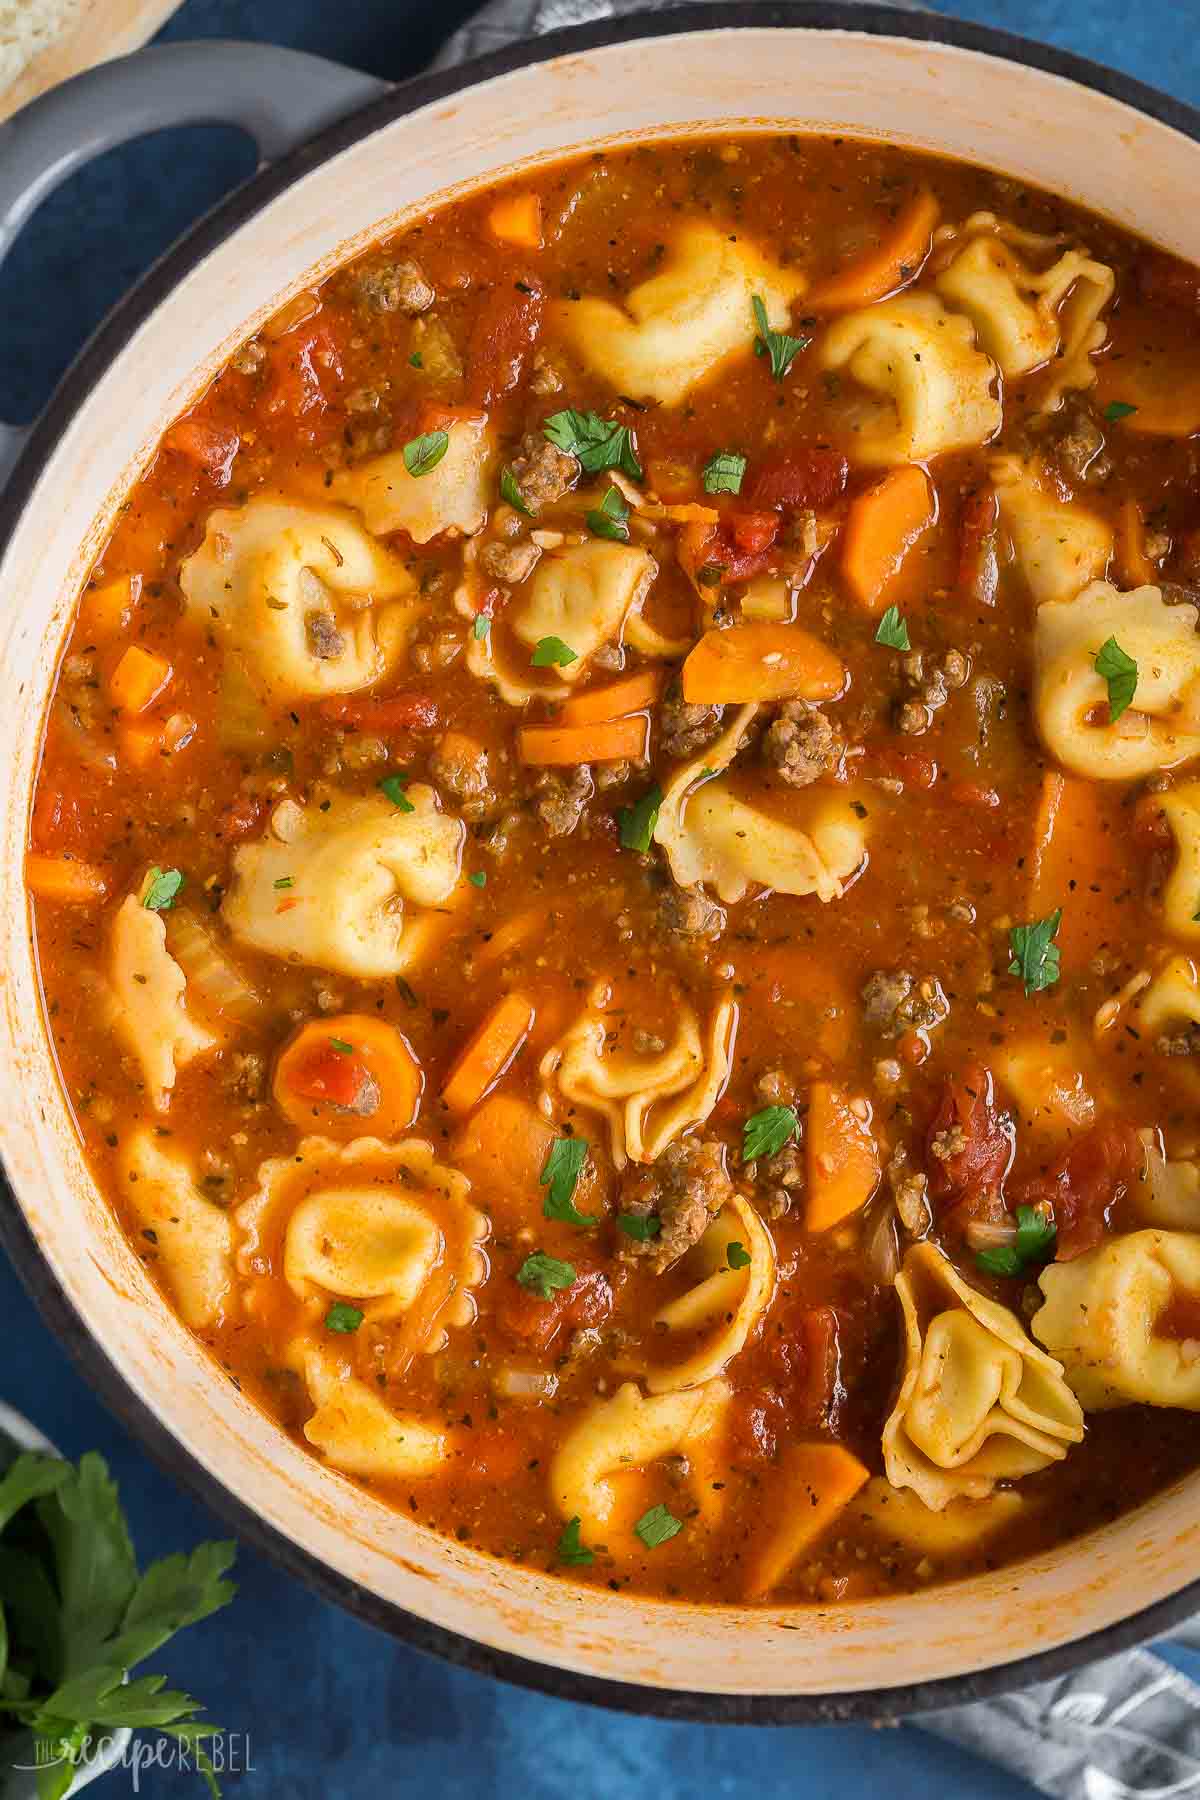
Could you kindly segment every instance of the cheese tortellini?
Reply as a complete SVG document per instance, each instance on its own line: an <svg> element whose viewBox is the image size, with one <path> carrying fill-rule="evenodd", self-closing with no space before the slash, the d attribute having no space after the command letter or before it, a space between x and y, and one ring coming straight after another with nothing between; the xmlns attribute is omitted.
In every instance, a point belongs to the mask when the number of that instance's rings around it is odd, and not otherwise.
<svg viewBox="0 0 1200 1800"><path fill-rule="evenodd" d="M1041 471L1015 457L997 457L991 464L990 472L999 505L1001 522L1010 540L1017 565L1036 604L1071 600L1106 572L1113 550L1113 532L1107 523L1084 507L1061 500L1049 478Z"/></svg>
<svg viewBox="0 0 1200 1800"><path fill-rule="evenodd" d="M905 1367L899 1394L883 1433L884 1470L892 1487L913 1489L928 1508L939 1511L956 1498L982 1499L991 1493L997 1481L1018 1478L1061 1460L1085 1434L1080 1406L1064 1380L1062 1365L1031 1341L1013 1312L970 1287L936 1246L922 1242L909 1251L895 1285L902 1309L905 1339Z"/></svg>
<svg viewBox="0 0 1200 1800"><path fill-rule="evenodd" d="M326 1350L308 1349L301 1358L301 1373L316 1409L303 1427L306 1440L322 1453L329 1464L343 1472L366 1479L403 1480L435 1475L443 1467L449 1452L447 1431L410 1415L393 1414L372 1387L354 1374L348 1361Z"/></svg>
<svg viewBox="0 0 1200 1800"><path fill-rule="evenodd" d="M1132 1003L1132 1018L1139 1037L1148 1044L1181 1031L1200 1033L1200 974L1194 961L1186 955L1179 954L1165 958L1153 972L1150 979L1135 996Z"/></svg>
<svg viewBox="0 0 1200 1800"><path fill-rule="evenodd" d="M660 1051L645 1055L623 1045L605 1008L601 991L573 1026L545 1055L538 1070L544 1086L543 1109L553 1117L563 1103L600 1115L607 1124L613 1163L621 1170L629 1162L652 1163L671 1142L708 1118L730 1077L738 1008L731 1000L722 1001L714 1011L703 1038L694 1011L684 1003L679 1006L675 1039Z"/></svg>
<svg viewBox="0 0 1200 1800"><path fill-rule="evenodd" d="M145 907L139 894L131 894L118 907L111 930L109 977L113 1028L142 1068L148 1094L157 1111L168 1110L178 1070L219 1043L219 1037L189 1015L186 1000L187 979L167 948L165 923L160 913Z"/></svg>
<svg viewBox="0 0 1200 1800"><path fill-rule="evenodd" d="M1140 1178L1133 1188L1133 1201L1139 1217L1144 1224L1178 1232L1200 1232L1200 1164L1190 1158L1170 1160L1165 1155L1158 1132L1146 1128L1138 1134L1144 1148L1145 1160Z"/></svg>
<svg viewBox="0 0 1200 1800"><path fill-rule="evenodd" d="M682 1362L651 1371L645 1382L651 1394L693 1387L718 1375L744 1347L752 1330L775 1296L776 1258L772 1235L749 1202L736 1193L685 1259L684 1271L700 1276L695 1285L656 1311L653 1322L669 1333L693 1334L711 1326L711 1334ZM750 1260L744 1267L730 1267L729 1245L739 1244Z"/></svg>
<svg viewBox="0 0 1200 1800"><path fill-rule="evenodd" d="M267 700L281 705L292 700L348 693L369 686L401 663L420 608L415 582L401 561L372 539L345 509L257 496L237 511L219 510L210 515L203 544L181 565L180 582L190 616L207 631L215 631L240 673Z"/></svg>
<svg viewBox="0 0 1200 1800"><path fill-rule="evenodd" d="M573 1426L555 1453L549 1474L551 1498L564 1519L579 1518L583 1543L605 1543L611 1555L638 1548L631 1527L646 1505L649 1470L668 1455L687 1456L690 1485L702 1518L714 1518L720 1508L720 1482L713 1484L715 1440L720 1432L731 1394L725 1383L716 1378L696 1387L644 1397L634 1382L624 1382L610 1399L599 1401Z"/></svg>
<svg viewBox="0 0 1200 1800"><path fill-rule="evenodd" d="M336 473L331 488L334 497L360 510L369 531L379 537L402 531L420 546L437 536L471 537L483 528L491 501L490 472L494 440L485 414L453 421L446 426L448 441L444 456L426 473L416 476L410 473L400 449Z"/></svg>
<svg viewBox="0 0 1200 1800"><path fill-rule="evenodd" d="M1164 921L1171 934L1186 941L1200 942L1200 921L1196 917L1200 884L1200 779L1179 784L1161 796L1161 807L1170 827L1176 850L1175 863L1161 895Z"/></svg>
<svg viewBox="0 0 1200 1800"><path fill-rule="evenodd" d="M847 1507L846 1523L864 1525L887 1544L900 1544L925 1556L951 1556L972 1552L1030 1511L1030 1501L1012 1489L996 1489L983 1499L953 1498L940 1511L931 1510L914 1491L893 1487L887 1480L876 1477L869 1481Z"/></svg>
<svg viewBox="0 0 1200 1800"><path fill-rule="evenodd" d="M316 1328L333 1298L356 1302L368 1323L393 1324L402 1320L401 1339L411 1354L443 1348L447 1329L474 1322L473 1291L488 1274L482 1244L488 1229L486 1218L469 1202L470 1184L463 1175L436 1162L430 1144L414 1139L391 1145L368 1137L340 1146L322 1137L304 1139L291 1156L268 1161L260 1168L257 1189L235 1214L242 1239L238 1265L250 1280L277 1266Z"/></svg>
<svg viewBox="0 0 1200 1800"><path fill-rule="evenodd" d="M439 922L434 910L445 905L458 885L465 835L463 822L440 811L434 789L416 783L406 790L410 810L400 810L384 795L357 798L338 794L324 804L283 801L275 810L264 838L238 848L233 860L233 882L222 904L222 915L236 939L261 952L363 979L382 979L406 972L431 945Z"/></svg>
<svg viewBox="0 0 1200 1800"><path fill-rule="evenodd" d="M1066 769L1092 780L1133 780L1200 754L1200 637L1196 633L1197 609L1189 604L1167 605L1157 587L1145 586L1124 595L1104 582L1094 582L1072 601L1039 606L1034 639L1034 715L1043 743ZM1139 667L1132 705L1114 724L1109 722L1108 684L1095 667L1096 656L1111 636Z"/></svg>
<svg viewBox="0 0 1200 1800"><path fill-rule="evenodd" d="M674 880L685 888L701 882L713 888L722 902L737 903L754 886L797 896L814 894L825 903L841 897L846 882L861 868L866 852L864 822L852 801L839 790L818 788L805 795L801 804L810 815L804 830L758 809L739 796L721 775L736 755L745 731L758 710L751 704L739 710L732 725L717 742L678 770L665 789L654 832L655 841L664 849Z"/></svg>
<svg viewBox="0 0 1200 1800"><path fill-rule="evenodd" d="M179 1153L163 1149L150 1130L140 1129L120 1147L119 1176L124 1201L145 1241L153 1245L153 1269L161 1275L184 1322L195 1331L205 1331L217 1323L232 1302L234 1283L233 1230L227 1211L199 1191L190 1163Z"/></svg>
<svg viewBox="0 0 1200 1800"><path fill-rule="evenodd" d="M597 297L559 302L551 311L559 332L589 367L620 393L675 406L731 353L751 350L756 328L752 303L754 295L761 297L771 329L786 331L790 322L790 303L802 293L806 284L800 273L775 266L745 239L706 222L690 222L678 230L665 267L626 295L623 307Z"/></svg>
<svg viewBox="0 0 1200 1800"><path fill-rule="evenodd" d="M1200 1337L1159 1331L1177 1300L1189 1301L1200 1318L1200 1234L1150 1229L1106 1239L1098 1248L1069 1261L1046 1266L1038 1281L1046 1300L1031 1322L1032 1332L1065 1366L1067 1381L1086 1410L1102 1410L1134 1402L1200 1411Z"/></svg>
<svg viewBox="0 0 1200 1800"><path fill-rule="evenodd" d="M997 371L991 359L976 347L973 327L965 316L947 311L935 294L913 291L845 315L827 328L819 349L820 366L827 371L844 371L874 398L850 411L846 446L854 461L872 467L925 461L942 453L981 446L999 432L1003 406L995 391Z"/></svg>

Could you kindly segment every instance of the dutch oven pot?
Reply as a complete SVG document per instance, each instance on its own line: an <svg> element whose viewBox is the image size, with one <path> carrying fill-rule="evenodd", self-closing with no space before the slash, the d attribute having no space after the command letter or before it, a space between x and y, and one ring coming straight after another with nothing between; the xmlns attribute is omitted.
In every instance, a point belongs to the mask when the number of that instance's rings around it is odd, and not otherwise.
<svg viewBox="0 0 1200 1800"><path fill-rule="evenodd" d="M79 586L119 504L171 419L190 404L240 340L294 294L418 210L573 149L724 129L832 131L887 139L987 165L1058 192L1200 262L1200 116L1129 80L990 30L886 8L791 4L750 7L720 4L573 29L394 89L290 51L215 43L159 47L78 78L0 128L0 256L35 203L84 158L126 137L180 121L234 121L252 131L268 164L150 272L82 354L23 450L0 508L0 982L0 1146L11 1187L0 1195L0 1235L42 1310L101 1394L154 1454L242 1533L324 1594L417 1646L556 1694L676 1717L771 1722L898 1715L1024 1684L1164 1631L1200 1605L1200 1473L1087 1538L945 1590L833 1608L703 1608L622 1597L495 1562L417 1525L328 1470L268 1422L233 1386L159 1298L85 1169L43 1025L21 873L43 710Z"/></svg>

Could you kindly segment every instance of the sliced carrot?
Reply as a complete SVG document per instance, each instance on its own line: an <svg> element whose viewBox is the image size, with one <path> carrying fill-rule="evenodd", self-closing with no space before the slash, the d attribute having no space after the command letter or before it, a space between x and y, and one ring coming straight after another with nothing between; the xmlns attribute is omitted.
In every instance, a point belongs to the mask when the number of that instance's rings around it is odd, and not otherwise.
<svg viewBox="0 0 1200 1800"><path fill-rule="evenodd" d="M844 688L845 670L840 658L803 628L792 624L754 623L707 631L685 659L682 672L683 697L687 704L721 704L801 698L820 701L835 696Z"/></svg>
<svg viewBox="0 0 1200 1800"><path fill-rule="evenodd" d="M26 885L36 898L68 904L84 904L103 900L109 891L110 879L106 871L97 865L71 857L31 853L26 857L25 873Z"/></svg>
<svg viewBox="0 0 1200 1800"><path fill-rule="evenodd" d="M1131 589L1156 583L1158 577L1156 568L1146 552L1144 523L1139 505L1135 498L1128 496L1122 502L1118 512L1115 551L1118 573L1123 587Z"/></svg>
<svg viewBox="0 0 1200 1800"><path fill-rule="evenodd" d="M877 1144L869 1125L851 1105L843 1091L824 1081L812 1085L806 1131L808 1190L806 1228L814 1233L828 1230L861 1209L871 1197L881 1176Z"/></svg>
<svg viewBox="0 0 1200 1800"><path fill-rule="evenodd" d="M110 692L114 705L127 714L137 714L146 710L162 693L172 678L172 666L166 659L137 645L130 645L122 654L110 679Z"/></svg>
<svg viewBox="0 0 1200 1800"><path fill-rule="evenodd" d="M842 544L842 573L854 599L871 614L881 613L889 603L889 592L910 552L937 518L936 498L925 471L916 465L896 469L852 502L847 519Z"/></svg>
<svg viewBox="0 0 1200 1800"><path fill-rule="evenodd" d="M540 249L542 245L542 205L540 197L533 193L521 193L506 196L494 204L488 213L488 226L492 236L499 241L528 249Z"/></svg>
<svg viewBox="0 0 1200 1800"><path fill-rule="evenodd" d="M656 702L662 685L662 671L650 668L591 689L566 701L559 712L559 723L568 726L588 725L610 721L648 708Z"/></svg>
<svg viewBox="0 0 1200 1800"><path fill-rule="evenodd" d="M385 1139L397 1138L417 1117L424 1079L418 1060L402 1033L389 1023L369 1014L347 1013L308 1021L286 1042L276 1062L272 1085L273 1100L287 1119L295 1125L340 1139L375 1136Z"/></svg>
<svg viewBox="0 0 1200 1800"><path fill-rule="evenodd" d="M384 733L412 730L427 730L435 728L439 722L437 702L431 695L411 693L377 698L366 696L358 698L340 696L320 701L317 710L322 717L359 730Z"/></svg>
<svg viewBox="0 0 1200 1800"><path fill-rule="evenodd" d="M831 1442L793 1444L783 1450L771 1478L774 1490L767 1508L773 1532L751 1561L746 1597L759 1599L778 1585L798 1558L815 1545L869 1478L869 1470L843 1446Z"/></svg>
<svg viewBox="0 0 1200 1800"><path fill-rule="evenodd" d="M1034 828L1032 853L1029 859L1030 884L1027 917L1042 919L1061 906L1064 914L1056 937L1063 973L1081 972L1106 942L1120 942L1124 931L1122 898L1129 888L1128 849L1121 797L1110 794L1106 785L1048 770L1045 776Z"/></svg>
<svg viewBox="0 0 1200 1800"><path fill-rule="evenodd" d="M515 992L507 995L495 1005L468 1041L452 1068L444 1086L442 1097L447 1109L461 1116L471 1111L507 1069L527 1038L534 1022L535 1008L525 996Z"/></svg>
<svg viewBox="0 0 1200 1800"><path fill-rule="evenodd" d="M916 194L898 216L889 234L874 249L815 287L805 300L805 307L817 313L869 305L889 295L915 278L930 251L933 233L940 215L939 201L925 188Z"/></svg>
<svg viewBox="0 0 1200 1800"><path fill-rule="evenodd" d="M163 728L161 722L127 723L118 733L118 749L121 762L131 768L146 768L163 753Z"/></svg>
<svg viewBox="0 0 1200 1800"><path fill-rule="evenodd" d="M521 727L518 733L519 753L523 762L533 766L568 766L589 762L642 761L647 753L649 722L643 714L631 717L582 725L554 725Z"/></svg>

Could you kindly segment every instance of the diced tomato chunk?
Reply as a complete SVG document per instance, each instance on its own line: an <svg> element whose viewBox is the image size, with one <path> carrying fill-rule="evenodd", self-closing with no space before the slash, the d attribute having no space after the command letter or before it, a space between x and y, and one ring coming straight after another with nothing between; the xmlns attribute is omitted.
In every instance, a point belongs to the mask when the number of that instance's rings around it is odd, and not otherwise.
<svg viewBox="0 0 1200 1800"><path fill-rule="evenodd" d="M846 458L834 450L822 447L801 448L770 455L757 465L745 493L746 503L757 509L773 508L778 509L819 508L827 506L844 492L848 480L849 466Z"/></svg>
<svg viewBox="0 0 1200 1800"><path fill-rule="evenodd" d="M719 570L719 580L734 582L750 579L764 568L781 523L779 513L731 513L718 524L697 524L686 526L680 534L678 548L680 563L693 581L697 582L701 572L710 568Z"/></svg>
<svg viewBox="0 0 1200 1800"><path fill-rule="evenodd" d="M331 405L331 392L344 377L339 348L327 324L299 326L278 340L270 350L270 377L263 391L262 408L270 416L286 413L295 421L308 421L301 428L300 435L312 440L314 423Z"/></svg>
<svg viewBox="0 0 1200 1800"><path fill-rule="evenodd" d="M1134 1129L1123 1122L1108 1120L1099 1123L1069 1146L1046 1173L1023 1183L1010 1195L1012 1205L1050 1202L1057 1227L1056 1260L1070 1260L1097 1246L1111 1227L1110 1214L1137 1178L1144 1157Z"/></svg>
<svg viewBox="0 0 1200 1800"><path fill-rule="evenodd" d="M907 786L926 791L935 788L939 775L939 765L936 758L927 752L912 750L903 750L887 745L876 747L868 747L864 761L868 765L865 773L901 781Z"/></svg>
<svg viewBox="0 0 1200 1800"><path fill-rule="evenodd" d="M356 729L387 733L393 731L434 729L439 723L438 705L431 696L422 694L399 694L378 699L341 697L321 701L319 708L322 717Z"/></svg>
<svg viewBox="0 0 1200 1800"><path fill-rule="evenodd" d="M513 389L521 378L525 357L536 342L540 328L544 298L542 291L531 284L513 284L493 287L478 314L470 335L467 359L467 400L477 406L487 406Z"/></svg>
<svg viewBox="0 0 1200 1800"><path fill-rule="evenodd" d="M548 1347L562 1327L582 1328L599 1325L610 1315L613 1302L612 1287L606 1274L598 1268L584 1270L577 1267L576 1279L569 1288L556 1290L545 1300L514 1282L497 1307L496 1322L500 1330L513 1341L533 1350L542 1350Z"/></svg>
<svg viewBox="0 0 1200 1800"><path fill-rule="evenodd" d="M256 830L266 813L268 804L265 797L254 795L241 795L224 808L216 823L216 835L227 842L238 841Z"/></svg>
<svg viewBox="0 0 1200 1800"><path fill-rule="evenodd" d="M997 809L1001 803L1000 796L995 789L967 781L952 781L947 786L945 791L949 799L958 804L985 811Z"/></svg>
<svg viewBox="0 0 1200 1800"><path fill-rule="evenodd" d="M1006 1212L1002 1189L1013 1159L1015 1138L1011 1121L996 1108L992 1073L978 1064L967 1064L959 1074L947 1078L943 1097L927 1133L926 1160L930 1196L936 1206L939 1225L961 1231L972 1220L998 1222Z"/></svg>
<svg viewBox="0 0 1200 1800"><path fill-rule="evenodd" d="M351 1052L339 1051L332 1042L317 1046L309 1054L298 1059L287 1075L287 1083L292 1092L299 1097L349 1108L355 1107L371 1079L365 1063Z"/></svg>
<svg viewBox="0 0 1200 1800"><path fill-rule="evenodd" d="M836 1427L836 1413L842 1394L840 1379L841 1360L838 1317L834 1309L786 1301L777 1307L774 1317L769 1321L764 1342L768 1362L778 1376L789 1422L800 1430Z"/></svg>
<svg viewBox="0 0 1200 1800"><path fill-rule="evenodd" d="M172 427L164 439L164 447L183 456L201 469L215 486L222 487L230 482L234 462L240 446L240 436L236 431L193 416L182 420Z"/></svg>
<svg viewBox="0 0 1200 1800"><path fill-rule="evenodd" d="M469 1441L468 1460L456 1471L466 1476L487 1481L499 1487L515 1479L528 1461L530 1452L518 1433L501 1426L473 1430Z"/></svg>
<svg viewBox="0 0 1200 1800"><path fill-rule="evenodd" d="M730 1404L729 1423L733 1460L769 1460L775 1457L786 1422L784 1401L780 1395L765 1389L749 1389L734 1395Z"/></svg>
<svg viewBox="0 0 1200 1800"><path fill-rule="evenodd" d="M958 580L960 588L971 598L980 604L995 605L999 582L999 506L994 490L988 489L970 494L964 502L960 516L960 534Z"/></svg>

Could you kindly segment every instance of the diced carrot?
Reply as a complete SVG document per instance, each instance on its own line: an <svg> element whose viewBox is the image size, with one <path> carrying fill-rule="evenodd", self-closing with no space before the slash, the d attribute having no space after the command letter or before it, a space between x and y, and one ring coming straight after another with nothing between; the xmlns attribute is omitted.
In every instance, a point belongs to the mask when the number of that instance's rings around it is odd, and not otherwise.
<svg viewBox="0 0 1200 1800"><path fill-rule="evenodd" d="M646 469L648 489L666 504L683 503L696 500L700 492L700 479L698 469L693 465L675 459L649 459Z"/></svg>
<svg viewBox="0 0 1200 1800"><path fill-rule="evenodd" d="M853 598L872 615L883 612L889 603L889 593L908 555L937 518L936 498L924 469L914 465L896 469L852 502L847 519L842 544L842 572Z"/></svg>
<svg viewBox="0 0 1200 1800"><path fill-rule="evenodd" d="M649 722L643 714L583 725L550 725L521 727L518 733L519 753L522 761L533 766L568 766L591 762L640 761L645 758L648 742Z"/></svg>
<svg viewBox="0 0 1200 1800"><path fill-rule="evenodd" d="M231 427L224 427L205 419L192 416L177 422L163 439L165 448L179 454L203 470L216 486L226 486L231 478L233 464L240 447L240 434Z"/></svg>
<svg viewBox="0 0 1200 1800"><path fill-rule="evenodd" d="M488 1209L497 1230L538 1229L542 1218L542 1196L539 1183L556 1136L555 1129L528 1100L498 1090L487 1097L457 1132L450 1147L453 1164L488 1197Z"/></svg>
<svg viewBox="0 0 1200 1800"><path fill-rule="evenodd" d="M114 637L128 628L141 592L142 578L137 574L118 577L97 587L86 587L80 601L80 631L86 641Z"/></svg>
<svg viewBox="0 0 1200 1800"><path fill-rule="evenodd" d="M488 213L488 229L498 241L529 249L540 249L542 245L542 205L540 197L533 193L521 193L506 196L494 204Z"/></svg>
<svg viewBox="0 0 1200 1800"><path fill-rule="evenodd" d="M564 703L558 716L561 725L574 726L607 722L651 707L657 700L662 684L662 672L656 668L649 668L595 688L573 697Z"/></svg>
<svg viewBox="0 0 1200 1800"><path fill-rule="evenodd" d="M423 1085L421 1066L404 1036L390 1023L369 1014L350 1013L309 1020L287 1041L276 1062L272 1086L273 1098L285 1117L298 1126L346 1139L370 1135L390 1140L410 1127L418 1112Z"/></svg>
<svg viewBox="0 0 1200 1800"><path fill-rule="evenodd" d="M110 679L110 692L114 704L125 713L138 714L146 710L161 694L171 679L172 667L166 659L135 645L130 645L122 654Z"/></svg>
<svg viewBox="0 0 1200 1800"><path fill-rule="evenodd" d="M846 671L839 657L804 629L792 624L754 623L707 631L688 655L682 669L683 698L687 704L720 704L800 698L825 701L842 691Z"/></svg>
<svg viewBox="0 0 1200 1800"><path fill-rule="evenodd" d="M1130 875L1122 799L1109 793L1106 785L1049 770L1044 777L1042 792L1034 824L1027 917L1044 918L1061 906L1063 917L1055 940L1064 974L1081 972L1106 942L1124 941L1120 899L1129 889Z"/></svg>
<svg viewBox="0 0 1200 1800"><path fill-rule="evenodd" d="M109 891L110 879L105 870L94 864L70 857L31 853L26 857L25 874L27 887L39 899L69 904L85 904L103 900Z"/></svg>
<svg viewBox="0 0 1200 1800"><path fill-rule="evenodd" d="M146 768L163 753L163 727L161 721L139 723L130 723L123 726L118 735L118 748L120 760L125 766L133 768Z"/></svg>
<svg viewBox="0 0 1200 1800"><path fill-rule="evenodd" d="M939 202L929 190L923 189L912 198L896 219L892 228L877 247L814 288L805 301L805 307L817 313L866 306L883 299L915 278L929 253L940 212Z"/></svg>
<svg viewBox="0 0 1200 1800"><path fill-rule="evenodd" d="M760 1598L777 1586L800 1556L813 1547L869 1478L869 1470L849 1451L837 1443L818 1442L792 1445L782 1450L771 1481L776 1490L765 1508L774 1528L751 1562L747 1587L747 1598Z"/></svg>
<svg viewBox="0 0 1200 1800"><path fill-rule="evenodd" d="M535 1008L525 996L513 991L494 1006L468 1041L453 1066L443 1088L442 1098L449 1111L463 1116L472 1110L507 1069L528 1037L535 1018Z"/></svg>
<svg viewBox="0 0 1200 1800"><path fill-rule="evenodd" d="M437 702L427 694L398 694L377 699L368 697L354 698L342 696L330 698L320 703L318 710L322 717L361 730L386 733L396 731L434 729L438 723Z"/></svg>
<svg viewBox="0 0 1200 1800"><path fill-rule="evenodd" d="M806 1131L808 1189L806 1228L814 1233L828 1230L863 1207L875 1190L881 1173L877 1144L869 1124L854 1109L843 1092L826 1081L812 1084Z"/></svg>
<svg viewBox="0 0 1200 1800"><path fill-rule="evenodd" d="M1128 495L1121 504L1118 513L1115 549L1117 569L1122 586L1128 589L1154 584L1158 578L1156 567L1146 553L1144 521L1137 500Z"/></svg>

